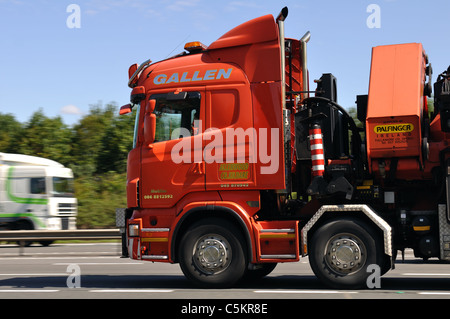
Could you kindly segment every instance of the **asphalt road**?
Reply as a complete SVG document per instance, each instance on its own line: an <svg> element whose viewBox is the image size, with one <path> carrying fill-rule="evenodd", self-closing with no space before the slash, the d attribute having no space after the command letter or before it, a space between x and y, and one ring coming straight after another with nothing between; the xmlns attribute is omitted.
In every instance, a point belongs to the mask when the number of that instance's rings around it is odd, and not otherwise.
<svg viewBox="0 0 450 319"><path fill-rule="evenodd" d="M0 300L13 299L145 299L176 299L179 312L184 305L186 311L198 311L191 307L201 305L203 299L215 300L223 306L221 311L225 312L225 300L239 300L258 304L251 307L260 307L260 312L265 308L260 305L265 300L314 299L450 299L450 264L431 259L426 262L413 258L407 251L405 262L398 261L395 268L381 278L379 288L359 290L334 290L324 286L312 273L307 258L297 263L279 264L271 274L258 282L244 283L230 289L198 289L185 279L177 265L135 261L120 257L120 246L115 243L92 243L90 244L55 244L49 247L33 246L24 248L22 253L16 245L6 244L0 245ZM248 311L247 305L242 309L234 305L226 309L232 311Z"/></svg>

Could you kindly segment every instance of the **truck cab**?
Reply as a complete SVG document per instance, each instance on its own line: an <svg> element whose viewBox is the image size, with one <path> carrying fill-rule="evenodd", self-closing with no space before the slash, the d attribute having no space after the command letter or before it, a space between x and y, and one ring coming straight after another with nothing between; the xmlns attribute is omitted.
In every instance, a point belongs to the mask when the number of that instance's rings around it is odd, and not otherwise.
<svg viewBox="0 0 450 319"><path fill-rule="evenodd" d="M0 224L3 229L42 229L55 230L76 229L77 201L74 194L74 184L72 171L57 162L38 157L15 154L0 153Z"/></svg>

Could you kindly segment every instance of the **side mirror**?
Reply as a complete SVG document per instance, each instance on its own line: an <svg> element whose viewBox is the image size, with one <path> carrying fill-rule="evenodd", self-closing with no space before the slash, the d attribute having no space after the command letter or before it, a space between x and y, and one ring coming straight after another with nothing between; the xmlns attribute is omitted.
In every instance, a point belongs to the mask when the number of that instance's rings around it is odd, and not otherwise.
<svg viewBox="0 0 450 319"><path fill-rule="evenodd" d="M133 87L137 82L137 77L132 78L135 73L136 72L138 68L138 64L135 64L131 65L128 71L129 79L128 85L129 87Z"/></svg>
<svg viewBox="0 0 450 319"><path fill-rule="evenodd" d="M156 101L155 99L151 99L150 101L149 99L149 102L147 106L146 113L153 113L154 110L156 105Z"/></svg>
<svg viewBox="0 0 450 319"><path fill-rule="evenodd" d="M125 105L120 108L119 115L123 115L128 114L132 112L132 108L131 104L126 104L128 105Z"/></svg>
<svg viewBox="0 0 450 319"><path fill-rule="evenodd" d="M148 145L154 142L155 138L156 124L156 115L152 113L150 114L146 114L144 120L144 141L146 145Z"/></svg>
<svg viewBox="0 0 450 319"><path fill-rule="evenodd" d="M147 105L146 108L144 118L144 142L147 146L148 145L154 142L155 138L156 126L156 116L153 112L155 108L156 103L156 99L151 99Z"/></svg>
<svg viewBox="0 0 450 319"><path fill-rule="evenodd" d="M145 91L145 87L143 86L137 86L133 88L131 93L130 96L130 102L133 104L138 104L145 99L146 96Z"/></svg>
<svg viewBox="0 0 450 319"><path fill-rule="evenodd" d="M132 65L129 68L128 73L129 79L131 78L136 71L138 67L138 64L136 63Z"/></svg>

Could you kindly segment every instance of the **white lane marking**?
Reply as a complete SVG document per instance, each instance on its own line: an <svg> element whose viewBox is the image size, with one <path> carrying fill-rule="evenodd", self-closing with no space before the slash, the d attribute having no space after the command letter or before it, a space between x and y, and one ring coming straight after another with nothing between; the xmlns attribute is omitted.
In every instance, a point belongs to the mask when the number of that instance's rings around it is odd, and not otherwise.
<svg viewBox="0 0 450 319"><path fill-rule="evenodd" d="M252 292L257 293L271 293L290 294L327 294L346 293L357 293L359 292L345 291L340 291L320 290L257 290Z"/></svg>
<svg viewBox="0 0 450 319"><path fill-rule="evenodd" d="M100 293L167 293L174 292L174 290L154 289L100 289L96 290L89 290L89 292Z"/></svg>
<svg viewBox="0 0 450 319"><path fill-rule="evenodd" d="M410 272L408 273L404 273L401 275L406 276L441 276L450 277L450 274L430 273L418 273Z"/></svg>
<svg viewBox="0 0 450 319"><path fill-rule="evenodd" d="M48 260L55 259L105 259L113 259L118 260L121 258L118 256L71 256L51 257L27 257L23 256L25 257L6 257L1 261L16 260L43 260L50 259Z"/></svg>
<svg viewBox="0 0 450 319"><path fill-rule="evenodd" d="M73 256L84 255L86 256L91 255L98 257L95 255L110 255L115 253L116 252L108 251L104 251L102 252L47 252L43 253L35 252L26 253L26 254L36 256L42 255L45 256L54 255L52 256L63 255L75 255ZM0 256L5 257L12 256L16 255L17 256L19 254L13 253L1 253ZM118 258L121 256L117 255L114 257Z"/></svg>
<svg viewBox="0 0 450 319"><path fill-rule="evenodd" d="M121 245L120 241L119 243L60 243L52 244L52 246L121 246Z"/></svg>
<svg viewBox="0 0 450 319"><path fill-rule="evenodd" d="M50 246L50 247L55 248L53 247L64 246L120 246L123 244L119 243L55 243ZM16 244L10 244L2 243L4 244L0 244L0 247L6 246L9 247L18 247L18 245ZM31 249L34 248L43 248L38 245L31 245L30 247L26 247Z"/></svg>
<svg viewBox="0 0 450 319"><path fill-rule="evenodd" d="M1 273L0 276L67 276L70 274L66 273Z"/></svg>
<svg viewBox="0 0 450 319"><path fill-rule="evenodd" d="M420 292L417 294L424 295L450 295L450 292Z"/></svg>
<svg viewBox="0 0 450 319"><path fill-rule="evenodd" d="M30 289L2 289L1 288L0 293L12 293L16 292L25 293L44 293L55 292L59 292L59 290L48 290Z"/></svg>
<svg viewBox="0 0 450 319"><path fill-rule="evenodd" d="M74 263L78 265L103 265L101 266L108 265L140 265L145 263L139 262L127 262L113 263L115 262L107 263L102 263L88 262L82 263L76 262ZM67 263L52 263L52 265L68 265L75 264L73 263L69 263L65 262Z"/></svg>

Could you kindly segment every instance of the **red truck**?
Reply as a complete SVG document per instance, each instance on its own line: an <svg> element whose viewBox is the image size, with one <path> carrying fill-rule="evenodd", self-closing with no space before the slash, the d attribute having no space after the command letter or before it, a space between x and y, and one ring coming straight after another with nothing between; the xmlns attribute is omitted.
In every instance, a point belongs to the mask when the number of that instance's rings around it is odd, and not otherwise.
<svg viewBox="0 0 450 319"><path fill-rule="evenodd" d="M199 42L188 42L183 53L155 63L148 61L129 68L130 104L121 107L120 114L126 114L136 109L133 149L129 152L127 171L127 208L116 211L117 224L123 231L123 254L133 259L179 264L185 276L201 287L230 287L242 279L260 278L270 273L278 263L295 262L306 255L316 276L329 286L341 288L365 288L373 264L383 274L393 267L398 250L413 248L416 258L450 260L449 164L450 100L450 69L440 74L434 86L434 110L428 110L427 98L432 92L430 64L421 44L415 43L374 47L373 51L368 95L357 96L357 113L362 127L337 103L336 78L327 72L321 76L313 92L308 86L307 52L308 32L299 40L284 37L284 23L288 10L284 7L278 16L266 15L241 24L207 46Z"/></svg>

